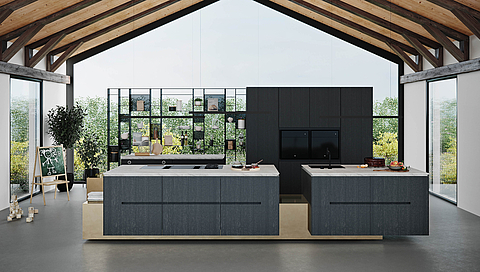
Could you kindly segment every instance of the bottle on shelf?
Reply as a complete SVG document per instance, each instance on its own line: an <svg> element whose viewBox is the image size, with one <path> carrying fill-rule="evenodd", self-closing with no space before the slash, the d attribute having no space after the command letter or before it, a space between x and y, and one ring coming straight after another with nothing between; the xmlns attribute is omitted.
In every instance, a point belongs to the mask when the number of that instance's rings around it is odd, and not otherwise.
<svg viewBox="0 0 480 272"><path fill-rule="evenodd" d="M183 147L185 143L185 137L182 130L181 134L181 138L180 136L181 142L181 146Z"/></svg>

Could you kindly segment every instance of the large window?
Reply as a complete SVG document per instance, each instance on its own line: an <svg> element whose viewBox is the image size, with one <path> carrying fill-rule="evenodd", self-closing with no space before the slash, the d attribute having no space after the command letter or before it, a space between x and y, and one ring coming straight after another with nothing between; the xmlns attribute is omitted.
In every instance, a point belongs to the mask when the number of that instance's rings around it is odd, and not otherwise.
<svg viewBox="0 0 480 272"><path fill-rule="evenodd" d="M41 82L12 78L10 92L10 178L11 194L16 194L19 198L27 196L30 194L33 171L36 146L40 146L40 137L41 111L40 106L41 86Z"/></svg>
<svg viewBox="0 0 480 272"><path fill-rule="evenodd" d="M453 202L457 202L457 81L455 77L450 79L429 82L428 87L428 96L429 110L428 114L429 128L429 142L428 165L430 180L430 191Z"/></svg>

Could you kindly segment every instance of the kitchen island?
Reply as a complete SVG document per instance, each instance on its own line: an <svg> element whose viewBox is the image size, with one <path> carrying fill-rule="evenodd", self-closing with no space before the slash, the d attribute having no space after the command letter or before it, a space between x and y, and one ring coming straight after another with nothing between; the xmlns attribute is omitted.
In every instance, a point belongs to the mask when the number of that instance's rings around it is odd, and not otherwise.
<svg viewBox="0 0 480 272"><path fill-rule="evenodd" d="M121 165L135 165L168 164L175 164L173 165L182 164L225 164L225 154L164 154L156 155L152 154L145 156L137 156L133 154L128 155L123 155L121 158Z"/></svg>
<svg viewBox="0 0 480 272"><path fill-rule="evenodd" d="M218 169L204 169L205 166L185 165L123 165L104 174L103 229L103 236L146 236L151 235L155 236L166 235L172 236L185 235L193 236L198 235L209 236L222 235L279 235L279 173L273 165L263 165L258 169L247 171L234 170L229 166L220 165Z"/></svg>
<svg viewBox="0 0 480 272"><path fill-rule="evenodd" d="M303 194L309 203L308 216L309 220L308 227L311 235L429 235L429 192L428 173L411 168L408 172L387 170L387 168L358 168L354 166L344 166L344 168L322 169L312 165L302 165L302 186Z"/></svg>

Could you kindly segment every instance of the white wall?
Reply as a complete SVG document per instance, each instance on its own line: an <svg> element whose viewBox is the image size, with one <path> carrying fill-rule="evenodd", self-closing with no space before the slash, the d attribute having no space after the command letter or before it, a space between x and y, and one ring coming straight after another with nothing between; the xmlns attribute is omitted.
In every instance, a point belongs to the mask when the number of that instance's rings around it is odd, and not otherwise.
<svg viewBox="0 0 480 272"><path fill-rule="evenodd" d="M0 210L1 210L7 207L9 202L10 186L10 167L9 163L10 145L10 140L9 129L5 129L10 127L10 79L9 75L3 74L0 73L0 126L2 129L3 133L0 133L0 159L3 163L0 164Z"/></svg>
<svg viewBox="0 0 480 272"><path fill-rule="evenodd" d="M480 103L480 71L458 75L458 98L457 149L457 159L458 203L458 207L480 216L480 178L478 174L480 147L479 141L480 137L480 126L478 123L480 112L479 101Z"/></svg>
<svg viewBox="0 0 480 272"><path fill-rule="evenodd" d="M405 164L420 170L426 171L426 101L426 81L422 81L420 82L413 83L405 85L404 94L404 103L405 107L404 114L404 141L405 151L404 158Z"/></svg>
<svg viewBox="0 0 480 272"><path fill-rule="evenodd" d="M458 108L457 125L457 180L458 184L457 193L457 206L467 211L480 216L480 179L477 174L478 164L478 154L480 154L480 146L479 142L480 132L480 127L478 124L478 116L480 116L480 108L478 104L480 101L480 71L457 75ZM426 93L427 85L426 81L404 84L405 98L405 162L413 167L426 170L426 131L427 127L426 118ZM470 36L470 59L480 58L480 40L474 36ZM445 52L446 64L452 64L452 56L447 52ZM405 74L414 72L407 66L405 66ZM426 65L425 70L430 67Z"/></svg>
<svg viewBox="0 0 480 272"><path fill-rule="evenodd" d="M0 73L0 127L4 128L0 134L0 161L5 162L9 162L10 150L10 137L9 133L10 121L10 75ZM44 101L43 106L44 112L43 119L45 125L46 114L50 108L54 108L57 105L65 105L66 97L66 86L63 84L54 83L45 81L43 83L43 97ZM5 163L0 166L0 210L7 208L10 200L10 170L9 163ZM8 62L14 64L23 65L23 48ZM51 141L47 133L47 128L44 124L44 136L44 145L50 145ZM46 70L46 63L44 59L35 66L36 69ZM66 65L64 63L55 73L66 74ZM48 186L51 188L46 188L46 191L52 189L54 186Z"/></svg>

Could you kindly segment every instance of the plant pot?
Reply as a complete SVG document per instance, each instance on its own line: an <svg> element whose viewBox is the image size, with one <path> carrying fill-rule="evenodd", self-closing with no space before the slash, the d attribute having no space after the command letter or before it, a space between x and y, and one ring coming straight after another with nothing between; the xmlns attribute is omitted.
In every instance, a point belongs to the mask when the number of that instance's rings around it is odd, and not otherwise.
<svg viewBox="0 0 480 272"><path fill-rule="evenodd" d="M202 102L200 101L195 101L195 106L201 106L202 104Z"/></svg>
<svg viewBox="0 0 480 272"><path fill-rule="evenodd" d="M84 174L84 179L86 182L86 179L90 177L90 178L94 178L98 176L99 174L100 173L98 168L93 168L91 169L85 169Z"/></svg>
<svg viewBox="0 0 480 272"><path fill-rule="evenodd" d="M72 189L74 180L74 174L72 173L67 173L67 180L69 181L68 186L68 190L70 191ZM60 192L65 192L66 190L66 185L64 184L58 184L57 187ZM64 176L59 176L58 179L60 180L64 180Z"/></svg>

